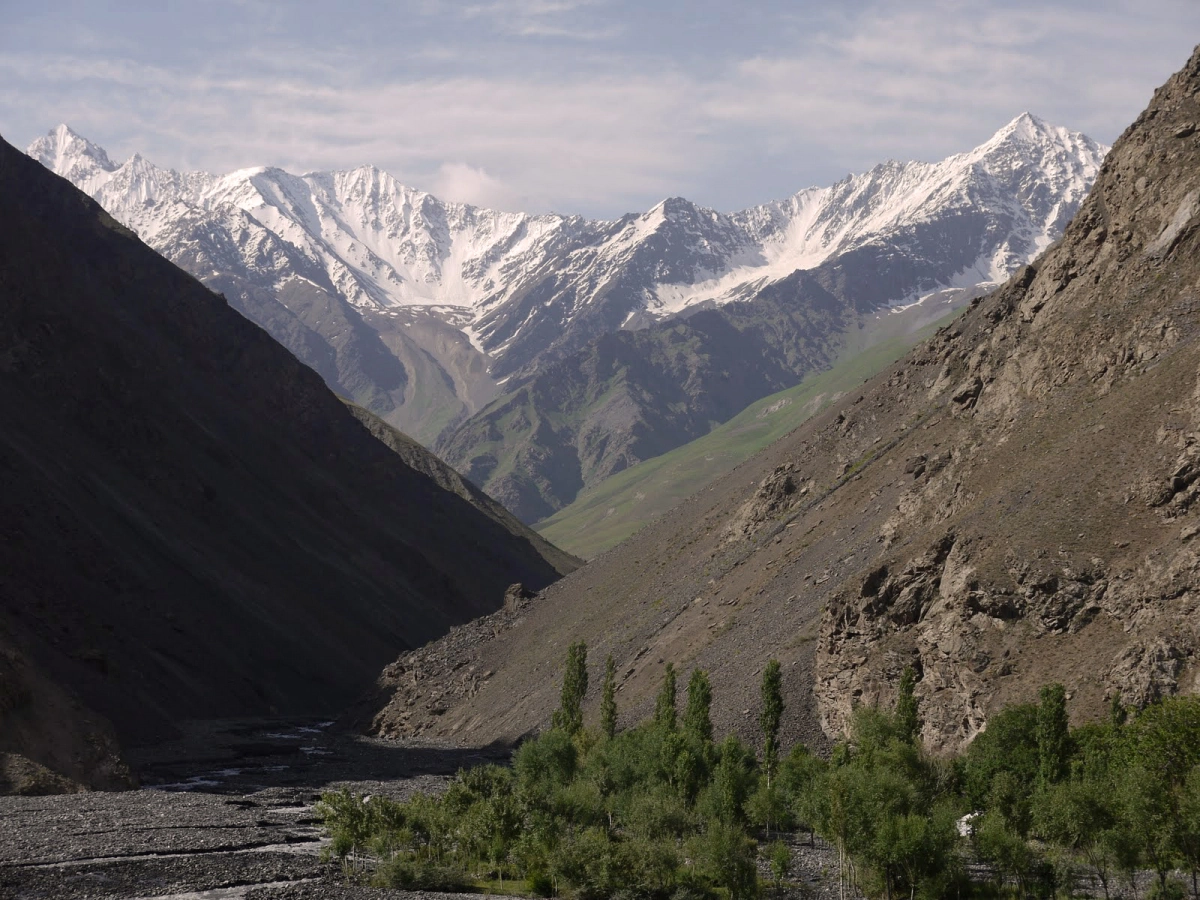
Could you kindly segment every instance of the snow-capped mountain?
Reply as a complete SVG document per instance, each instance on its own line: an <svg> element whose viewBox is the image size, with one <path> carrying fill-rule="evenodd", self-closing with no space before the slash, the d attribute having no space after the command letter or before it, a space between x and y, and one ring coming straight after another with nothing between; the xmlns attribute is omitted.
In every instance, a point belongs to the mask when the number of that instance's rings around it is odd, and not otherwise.
<svg viewBox="0 0 1200 900"><path fill-rule="evenodd" d="M372 167L297 176L269 166L219 175L162 170L136 154L121 165L63 124L29 147L29 154L94 197L151 246L195 274L268 330L339 390L427 442L496 395L499 383L518 384L601 336L706 306L751 299L797 270L842 259L843 293L861 309L907 303L938 289L1001 280L1053 242L1092 184L1106 147L1025 114L1012 121L981 147L936 163L890 162L826 188L811 188L778 202L727 215L675 198L609 223L568 216L504 213L441 201Z"/></svg>

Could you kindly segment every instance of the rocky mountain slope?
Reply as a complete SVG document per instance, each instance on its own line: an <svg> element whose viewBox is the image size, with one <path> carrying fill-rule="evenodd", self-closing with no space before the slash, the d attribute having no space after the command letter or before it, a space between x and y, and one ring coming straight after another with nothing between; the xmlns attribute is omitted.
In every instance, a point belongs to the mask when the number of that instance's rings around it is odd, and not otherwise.
<svg viewBox="0 0 1200 900"><path fill-rule="evenodd" d="M511 583L545 586L575 563L451 478L419 448L391 449L349 412L312 371L208 289L154 252L85 195L6 143L0 145L0 498L0 776L38 779L58 774L98 786L120 785L127 776L112 754L116 743L157 739L181 718L333 712L363 689L399 648L418 646L457 623L496 609Z"/></svg>
<svg viewBox="0 0 1200 900"><path fill-rule="evenodd" d="M757 299L765 290L784 291L790 274L840 257L836 293L869 308L908 301L939 288L1001 280L1055 239L1090 185L1105 149L1084 137L1023 114L978 148L937 163L887 163L826 188L811 188L782 201L727 215L675 198L614 222L496 212L439 201L371 167L298 176L269 167L218 175L164 171L137 155L118 165L100 148L61 126L29 147L28 153L84 190L156 249L225 295L343 394L427 444L505 390L515 390L553 364L620 330L638 328L689 309ZM761 394L739 400L738 410Z"/></svg>
<svg viewBox="0 0 1200 900"><path fill-rule="evenodd" d="M498 614L468 648L453 636L398 659L382 677L373 727L381 733L454 735L473 742L519 735L545 723L557 700L562 659L571 640L588 640L595 667L610 652L618 663L619 703L628 722L648 713L665 661L711 671L717 730L753 731L760 669L771 656L783 662L787 732L816 742L840 732L854 703L891 702L903 666L916 667L925 741L936 747L958 747L979 732L991 712L1012 701L1032 699L1042 682L1063 681L1074 717L1099 715L1115 690L1129 703L1199 688L1200 619L1200 219L1200 48L1113 147L1092 191L1058 244L905 358L712 486L517 609Z"/></svg>
<svg viewBox="0 0 1200 900"><path fill-rule="evenodd" d="M703 436L609 478L592 488L583 490L572 503L536 525L536 531L563 548L588 560L607 550L787 434L898 359L959 313L952 311L914 332L912 321L888 311L880 311L857 336L861 342L848 348L831 368L805 378L799 385L764 397Z"/></svg>
<svg viewBox="0 0 1200 900"><path fill-rule="evenodd" d="M435 444L436 452L528 522L540 522L574 501L582 491L597 488L610 477L706 435L758 399L792 386L876 341L881 333L913 335L924 325L962 307L978 292L962 288L936 292L903 309L880 307L845 285L841 257L809 271L799 271L760 290L754 298L683 314L635 331L622 330L599 338L580 351L551 365L447 433Z"/></svg>

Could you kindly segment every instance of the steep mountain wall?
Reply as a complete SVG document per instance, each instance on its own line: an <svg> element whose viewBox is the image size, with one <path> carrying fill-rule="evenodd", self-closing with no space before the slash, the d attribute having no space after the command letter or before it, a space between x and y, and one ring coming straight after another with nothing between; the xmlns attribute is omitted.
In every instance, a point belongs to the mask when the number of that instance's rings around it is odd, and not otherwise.
<svg viewBox="0 0 1200 900"><path fill-rule="evenodd" d="M784 665L785 732L814 743L839 734L854 703L890 703L904 665L917 668L926 742L937 748L961 747L1006 702L1032 699L1041 683L1063 681L1074 717L1098 716L1118 689L1128 703L1198 689L1200 626L1200 185L1200 48L1114 146L1090 195L1057 245L904 359L721 480L495 624L495 636L460 653L451 638L400 659L384 673L374 727L383 734L453 734L471 742L518 735L545 723L556 702L562 659L571 640L588 640L594 666L610 652L617 662L619 703L628 721L648 714L665 661L711 671L717 730L753 731L761 666L773 656Z"/></svg>
<svg viewBox="0 0 1200 900"><path fill-rule="evenodd" d="M214 293L152 251L84 194L0 141L0 460L0 753L16 752L81 782L111 784L110 742L154 740L181 718L333 712L359 693L398 649L419 645L461 622L497 608L512 582L543 587L574 563L528 532L416 470L366 429L311 371Z"/></svg>

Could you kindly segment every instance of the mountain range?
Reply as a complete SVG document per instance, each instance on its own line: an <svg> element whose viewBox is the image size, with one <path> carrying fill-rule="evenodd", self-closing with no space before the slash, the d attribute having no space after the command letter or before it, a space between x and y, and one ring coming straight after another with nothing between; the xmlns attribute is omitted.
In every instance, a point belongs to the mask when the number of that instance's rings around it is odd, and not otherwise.
<svg viewBox="0 0 1200 900"><path fill-rule="evenodd" d="M61 125L29 147L28 154L88 193L159 252L219 291L345 396L430 446L528 522L541 519L570 502L581 488L703 434L757 399L830 365L864 317L936 295L1000 281L1055 240L1092 183L1106 147L1023 113L979 147L937 163L889 162L825 188L809 188L784 200L725 215L676 197L615 221L499 212L446 202L403 185L374 167L297 176L272 167L221 174L170 172L136 155L118 165L100 148Z"/></svg>
<svg viewBox="0 0 1200 900"><path fill-rule="evenodd" d="M432 645L405 654L384 671L375 705L359 715L384 735L458 736L476 742L519 737L546 725L556 704L566 647L586 640L593 673L586 715L598 716L600 664L610 653L615 663L618 703L627 724L649 717L668 662L685 678L694 667L710 674L715 730L755 735L761 672L772 657L783 663L784 733L816 749L843 735L854 706L893 703L905 667L915 670L924 744L949 751L969 743L1005 704L1035 701L1041 685L1066 684L1073 720L1107 717L1114 696L1131 707L1200 690L1200 130L1199 47L1185 67L1166 83L1106 156L1093 188L1056 244L899 361L516 611L506 609ZM467 685L462 672L488 674Z"/></svg>

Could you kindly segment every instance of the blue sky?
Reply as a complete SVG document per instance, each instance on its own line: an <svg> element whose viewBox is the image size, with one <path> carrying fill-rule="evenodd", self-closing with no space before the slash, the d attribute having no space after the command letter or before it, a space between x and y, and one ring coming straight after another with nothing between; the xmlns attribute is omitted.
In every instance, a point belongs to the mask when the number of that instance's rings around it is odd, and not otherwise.
<svg viewBox="0 0 1200 900"><path fill-rule="evenodd" d="M1144 106L1155 88L1184 63L1200 36L1198 0L840 0L786 2L689 0L556 0L268 2L264 0L190 0L32 3L0 0L0 134L21 147L63 120L122 159L136 151L164 166L222 171L266 163L297 171L376 164L408 183L451 199L505 208L615 216L678 194L722 210L737 209L840 178L886 159L934 159L975 146L1023 110L1110 143Z"/></svg>

